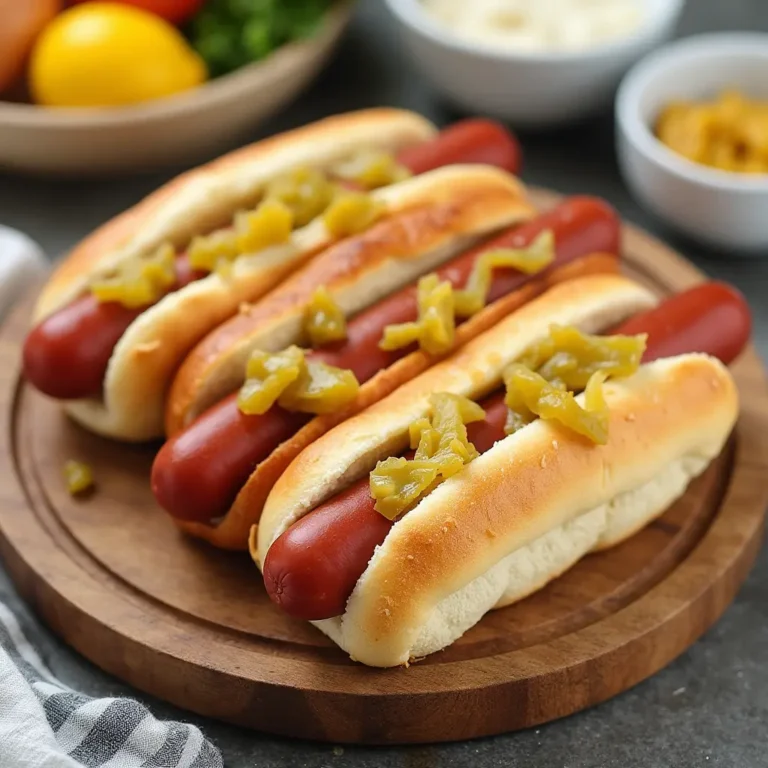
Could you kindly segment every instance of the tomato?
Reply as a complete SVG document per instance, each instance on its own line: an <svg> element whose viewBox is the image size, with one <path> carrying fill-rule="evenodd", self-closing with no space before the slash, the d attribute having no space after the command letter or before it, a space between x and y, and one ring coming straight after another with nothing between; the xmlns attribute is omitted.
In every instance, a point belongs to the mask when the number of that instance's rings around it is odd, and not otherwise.
<svg viewBox="0 0 768 768"><path fill-rule="evenodd" d="M28 55L39 33L60 9L60 0L0 0L0 93L19 79Z"/></svg>
<svg viewBox="0 0 768 768"><path fill-rule="evenodd" d="M89 2L66 10L53 20L38 38L30 62L30 88L35 101L46 106L73 107L94 107L127 105L159 98L197 86L207 78L206 64L189 45L177 29L158 17L140 9L109 2Z"/></svg>
<svg viewBox="0 0 768 768"><path fill-rule="evenodd" d="M138 7L161 17L174 24L180 24L188 20L197 13L203 4L204 0L114 0L114 1ZM90 0L70 0L72 5L92 1Z"/></svg>

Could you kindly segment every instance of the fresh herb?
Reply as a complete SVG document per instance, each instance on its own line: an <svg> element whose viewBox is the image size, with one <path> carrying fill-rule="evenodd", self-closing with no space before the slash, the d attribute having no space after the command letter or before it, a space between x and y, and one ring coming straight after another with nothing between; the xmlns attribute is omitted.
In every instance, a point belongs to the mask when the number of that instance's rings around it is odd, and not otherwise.
<svg viewBox="0 0 768 768"><path fill-rule="evenodd" d="M185 31L193 46L206 62L212 76L220 76L250 63L264 58L277 48L289 42L310 37L317 33L329 8L335 0L208 0L200 11L189 24Z"/></svg>

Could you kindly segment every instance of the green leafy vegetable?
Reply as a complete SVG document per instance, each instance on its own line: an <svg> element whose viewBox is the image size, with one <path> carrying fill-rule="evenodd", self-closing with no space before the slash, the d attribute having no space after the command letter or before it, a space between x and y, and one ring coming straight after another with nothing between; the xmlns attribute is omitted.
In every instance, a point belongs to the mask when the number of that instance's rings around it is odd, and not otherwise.
<svg viewBox="0 0 768 768"><path fill-rule="evenodd" d="M250 63L264 58L277 48L289 42L310 37L317 33L329 8L335 0L207 0L200 12L192 19L185 31L191 43L206 62L212 76L220 76Z"/></svg>

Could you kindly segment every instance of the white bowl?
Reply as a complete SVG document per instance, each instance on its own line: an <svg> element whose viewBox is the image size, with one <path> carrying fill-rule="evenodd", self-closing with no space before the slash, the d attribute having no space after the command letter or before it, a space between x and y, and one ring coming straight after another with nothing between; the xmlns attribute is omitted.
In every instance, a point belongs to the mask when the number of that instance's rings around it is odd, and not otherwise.
<svg viewBox="0 0 768 768"><path fill-rule="evenodd" d="M698 36L674 43L652 55L636 66L621 85L616 102L617 140L620 167L626 182L637 199L667 222L688 235L715 247L752 253L768 248L768 175L741 175L699 165L674 153L655 138L650 125L670 100L710 98L723 88L735 87L753 97L768 101L768 34L725 33Z"/></svg>
<svg viewBox="0 0 768 768"><path fill-rule="evenodd" d="M609 103L621 78L632 64L671 35L684 4L684 0L643 0L644 20L634 34L583 51L565 52L526 52L491 49L462 40L430 15L419 0L386 0L402 28L407 47L416 65L423 75L452 102L470 111L499 117L519 126L547 126L565 123L586 117Z"/></svg>
<svg viewBox="0 0 768 768"><path fill-rule="evenodd" d="M286 45L261 62L257 62L178 95L124 108L84 109L51 109L29 104L0 102L0 168L34 173L91 175L152 169L195 161L223 149L294 99L318 73L336 46L351 15L351 4L345 0L333 6L320 33L311 39Z"/></svg>

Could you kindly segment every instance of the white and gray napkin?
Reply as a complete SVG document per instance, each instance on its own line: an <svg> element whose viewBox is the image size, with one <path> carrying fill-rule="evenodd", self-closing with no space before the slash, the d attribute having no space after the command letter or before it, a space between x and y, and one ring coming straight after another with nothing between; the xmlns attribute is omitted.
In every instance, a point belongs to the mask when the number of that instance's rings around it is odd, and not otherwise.
<svg viewBox="0 0 768 768"><path fill-rule="evenodd" d="M202 734L196 726L173 721L158 721L138 700L123 698L92 698L71 689L55 677L23 634L16 618L6 605L0 602L0 768L170 768L223 768L221 754ZM47 270L47 263L40 246L20 232L0 225L0 322L29 284Z"/></svg>

